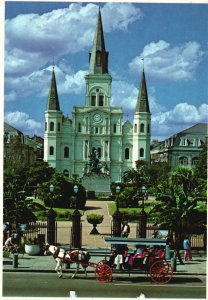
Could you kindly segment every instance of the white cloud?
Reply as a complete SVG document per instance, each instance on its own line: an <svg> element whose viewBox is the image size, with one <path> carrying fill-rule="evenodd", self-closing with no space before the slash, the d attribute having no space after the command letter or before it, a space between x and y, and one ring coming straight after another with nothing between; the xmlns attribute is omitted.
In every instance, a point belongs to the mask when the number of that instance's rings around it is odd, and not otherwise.
<svg viewBox="0 0 208 300"><path fill-rule="evenodd" d="M112 83L112 94L111 101L112 105L118 106L122 106L124 110L126 110L132 114L134 113L136 105L139 92L139 89L137 88L133 85L121 80L117 80L116 82L115 79ZM153 87L149 87L148 96L150 108L151 113L154 114L165 111L165 107L164 107L158 103L155 94L155 88Z"/></svg>
<svg viewBox="0 0 208 300"><path fill-rule="evenodd" d="M74 53L86 50L90 50L95 30L95 23L97 19L98 5L94 4L83 5L80 3L72 3L68 8L58 9L52 11L41 15L35 14L21 14L12 19L5 20L5 27L6 46L5 55L5 71L6 75L19 75L28 74L44 66L48 61L52 61L54 56L57 61L62 56L70 53ZM121 4L107 3L101 10L104 24L105 22L104 30L110 31L118 29L123 31L134 21L141 17L141 13L140 9L136 8L130 3Z"/></svg>
<svg viewBox="0 0 208 300"><path fill-rule="evenodd" d="M53 66L50 66L45 69L33 72L29 75L14 78L13 80L7 80L5 87L9 92L5 96L5 101L10 101L21 100L22 94L24 94L24 98L35 94L37 98L42 97L47 97L50 87L50 83L52 71ZM69 65L61 63L61 64L54 67L55 71L58 93L59 97L60 95L73 93L78 94L84 94L85 90L85 76L87 73L87 71L80 70L77 72L73 72Z"/></svg>
<svg viewBox="0 0 208 300"><path fill-rule="evenodd" d="M200 49L200 44L194 41L188 42L177 47L171 47L171 45L165 41L161 40L157 42L152 42L145 46L141 54L137 56L129 63L129 67L131 72L137 74L141 71L143 63L142 60L144 58L145 71L148 73L149 77L160 80L176 81L187 80L193 79L195 71L202 59L203 53Z"/></svg>
<svg viewBox="0 0 208 300"><path fill-rule="evenodd" d="M208 114L208 104L203 104L198 107L191 105L187 103L178 103L172 110L164 112L160 112L152 116L152 139L158 138L161 140L184 129L197 123L206 123L208 120L207 118Z"/></svg>
<svg viewBox="0 0 208 300"><path fill-rule="evenodd" d="M34 120L29 117L29 115L23 112L17 111L13 112L7 112L4 117L5 122L18 129L24 133L24 134L33 135L35 134L40 135L42 134L43 126L41 123Z"/></svg>
<svg viewBox="0 0 208 300"><path fill-rule="evenodd" d="M110 3L105 4L102 10L102 14L103 24L104 30L107 32L118 29L122 30L126 30L130 24L137 20L141 19L143 16L143 14L140 8L135 7L133 4L129 3L117 4L119 3L108 2Z"/></svg>
<svg viewBox="0 0 208 300"><path fill-rule="evenodd" d="M17 100L16 99L16 95L15 91L11 90L8 94L5 94L4 99L4 100L8 102L13 101Z"/></svg>
<svg viewBox="0 0 208 300"><path fill-rule="evenodd" d="M127 82L121 81L113 81L112 84L112 91L111 104L114 106L121 106L125 109L129 109L131 110L135 109L138 93L138 89L132 84L128 84Z"/></svg>

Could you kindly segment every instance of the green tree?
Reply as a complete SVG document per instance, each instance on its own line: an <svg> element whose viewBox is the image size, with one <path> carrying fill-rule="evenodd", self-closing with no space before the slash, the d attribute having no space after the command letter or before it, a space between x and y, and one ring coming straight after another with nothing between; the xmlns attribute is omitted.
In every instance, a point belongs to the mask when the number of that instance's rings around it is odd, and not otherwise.
<svg viewBox="0 0 208 300"><path fill-rule="evenodd" d="M199 232L203 233L206 220L203 215L200 214L197 209L197 199L198 198L194 197L193 191L195 186L193 176L192 170L184 168L180 168L170 173L168 178L160 184L157 188L156 204L155 204L150 212L150 215L154 216L155 224L160 224L169 228L176 232L176 236L182 237L186 234L199 233Z"/></svg>
<svg viewBox="0 0 208 300"><path fill-rule="evenodd" d="M36 218L32 211L31 206L31 200L30 200L26 198L26 194L23 190L22 192L20 185L19 184L20 175L19 177L14 171L11 171L9 176L10 180L8 183L7 178L6 179L7 183L8 184L4 185L3 206L3 216L4 222L8 222L11 224L13 224L14 228L17 228L19 223L28 223L32 221L36 221Z"/></svg>
<svg viewBox="0 0 208 300"><path fill-rule="evenodd" d="M133 187L126 187L123 192L120 193L117 197L118 197L117 199L119 203L119 206L123 208L136 207L138 207L138 203L137 190Z"/></svg>
<svg viewBox="0 0 208 300"><path fill-rule="evenodd" d="M73 178L69 178L58 172L55 172L51 178L50 181L42 183L39 188L38 191L39 196L44 202L46 206L60 207L65 208L75 208L76 204L79 209L84 209L86 201L86 193L84 188L78 181ZM77 195L74 192L74 186L75 182L78 187L79 187ZM50 185L54 185L54 191L50 193ZM76 196L76 202L75 200L74 196Z"/></svg>
<svg viewBox="0 0 208 300"><path fill-rule="evenodd" d="M148 186L149 184L149 177L147 173L148 168L148 164L144 161L137 161L136 166L136 168L130 168L126 171L125 171L123 176L124 182L129 184L130 186L134 186L138 189L142 187L144 185Z"/></svg>
<svg viewBox="0 0 208 300"><path fill-rule="evenodd" d="M196 178L198 178L202 179L207 180L207 145L206 143L203 147L201 152L198 158L198 160L195 167L194 171Z"/></svg>
<svg viewBox="0 0 208 300"><path fill-rule="evenodd" d="M167 178L168 174L171 170L171 167L165 162L156 162L158 163L154 163L149 166L147 172L149 176L150 180L149 185L153 188L155 187L162 182Z"/></svg>
<svg viewBox="0 0 208 300"><path fill-rule="evenodd" d="M30 166L26 169L24 171L27 177L26 185L25 188L29 194L32 194L37 188L41 183L49 181L52 177L55 172L55 169L49 166L49 165L47 162L37 161L32 165Z"/></svg>
<svg viewBox="0 0 208 300"><path fill-rule="evenodd" d="M197 196L198 200L201 200L206 201L207 199L207 143L202 149L201 153L200 154L196 165L194 169L194 176L196 180L197 186L196 185L197 192Z"/></svg>
<svg viewBox="0 0 208 300"><path fill-rule="evenodd" d="M186 197L191 196L197 184L196 181L193 168L189 167L185 167L179 166L181 167L177 167L174 171L170 173L170 183L173 188L176 188L177 186L181 186L184 193L185 193Z"/></svg>

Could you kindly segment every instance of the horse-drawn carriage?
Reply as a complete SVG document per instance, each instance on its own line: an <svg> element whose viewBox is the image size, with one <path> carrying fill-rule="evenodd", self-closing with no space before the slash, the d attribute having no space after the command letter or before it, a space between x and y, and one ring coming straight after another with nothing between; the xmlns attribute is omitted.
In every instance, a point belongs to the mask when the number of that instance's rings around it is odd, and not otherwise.
<svg viewBox="0 0 208 300"><path fill-rule="evenodd" d="M124 262L122 258L122 273L128 272L130 277L131 272L136 271L142 272L150 275L151 280L159 284L163 284L167 283L171 280L173 275L173 271L170 263L166 260L167 256L167 250L166 241L163 239L128 238L112 237L105 237L105 242L110 245L116 248L117 255L123 256L122 249L128 248L127 246L137 245L144 246L149 250L144 251L140 257L134 253L132 254L128 254L125 258ZM74 251L59 252L57 259L70 263L76 263L77 267L76 272L71 276L74 278L79 269L80 264L85 270L85 273L87 276L86 269L88 266L95 269L94 273L97 280L101 282L108 282L112 281L113 273L115 270L115 264L109 263L109 256L105 255L105 258L99 262L90 262L90 256L88 252L81 250L72 250ZM54 253L56 246L50 246L49 249L51 253ZM61 271L61 276L57 267L56 269L55 269L61 278L62 276L62 269Z"/></svg>
<svg viewBox="0 0 208 300"><path fill-rule="evenodd" d="M171 265L166 259L169 258L168 247L165 239L151 238L152 239L140 238L131 238L109 237L105 237L106 244L109 244L115 248L115 252L123 256L120 262L122 262L122 272L128 272L129 276L133 271L137 271L145 273L150 275L151 280L159 284L163 284L167 283L171 280L173 275L173 271ZM128 248L127 245L137 247L137 248L141 247L142 251L138 254L134 251L135 252L127 255L124 254ZM112 273L114 269L112 266Z"/></svg>

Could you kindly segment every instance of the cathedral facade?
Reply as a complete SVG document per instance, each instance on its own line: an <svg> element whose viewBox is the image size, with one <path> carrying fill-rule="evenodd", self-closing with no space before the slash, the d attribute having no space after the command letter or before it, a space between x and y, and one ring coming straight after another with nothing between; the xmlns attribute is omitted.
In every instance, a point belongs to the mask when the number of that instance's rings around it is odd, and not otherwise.
<svg viewBox="0 0 208 300"><path fill-rule="evenodd" d="M58 171L63 173L68 176L78 175L80 179L85 175L94 173L101 175L109 176L111 182L122 181L123 174L128 168L135 167L137 160L144 160L150 163L150 143L151 115L149 107L148 97L144 69L141 76L140 88L134 113L133 124L128 120L123 123L123 112L122 107L111 105L111 86L112 78L108 70L108 53L105 48L105 44L102 23L101 14L99 10L92 49L89 55L89 73L85 77L86 87L85 106L73 106L72 119L64 116L60 108L54 68L52 72L51 83L45 116L44 155L44 160Z"/></svg>

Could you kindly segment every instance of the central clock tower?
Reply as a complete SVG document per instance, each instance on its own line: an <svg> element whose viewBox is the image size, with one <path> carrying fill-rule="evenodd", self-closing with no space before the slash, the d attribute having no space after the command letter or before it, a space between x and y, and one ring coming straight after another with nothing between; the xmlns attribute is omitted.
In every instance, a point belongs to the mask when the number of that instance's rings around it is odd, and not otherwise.
<svg viewBox="0 0 208 300"><path fill-rule="evenodd" d="M83 159L87 163L90 153L97 152L101 163L106 164L111 171L111 176L116 176L114 180L121 180L121 159L117 159L118 153L122 158L122 108L111 106L111 86L112 78L108 71L108 53L105 48L105 44L102 23L101 14L99 10L96 27L92 49L89 55L89 74L85 76L86 88L85 107L75 106L73 108L73 118L76 135L75 146L75 159L77 167L77 173L79 173L81 168L83 168ZM80 156L80 166L78 161Z"/></svg>

